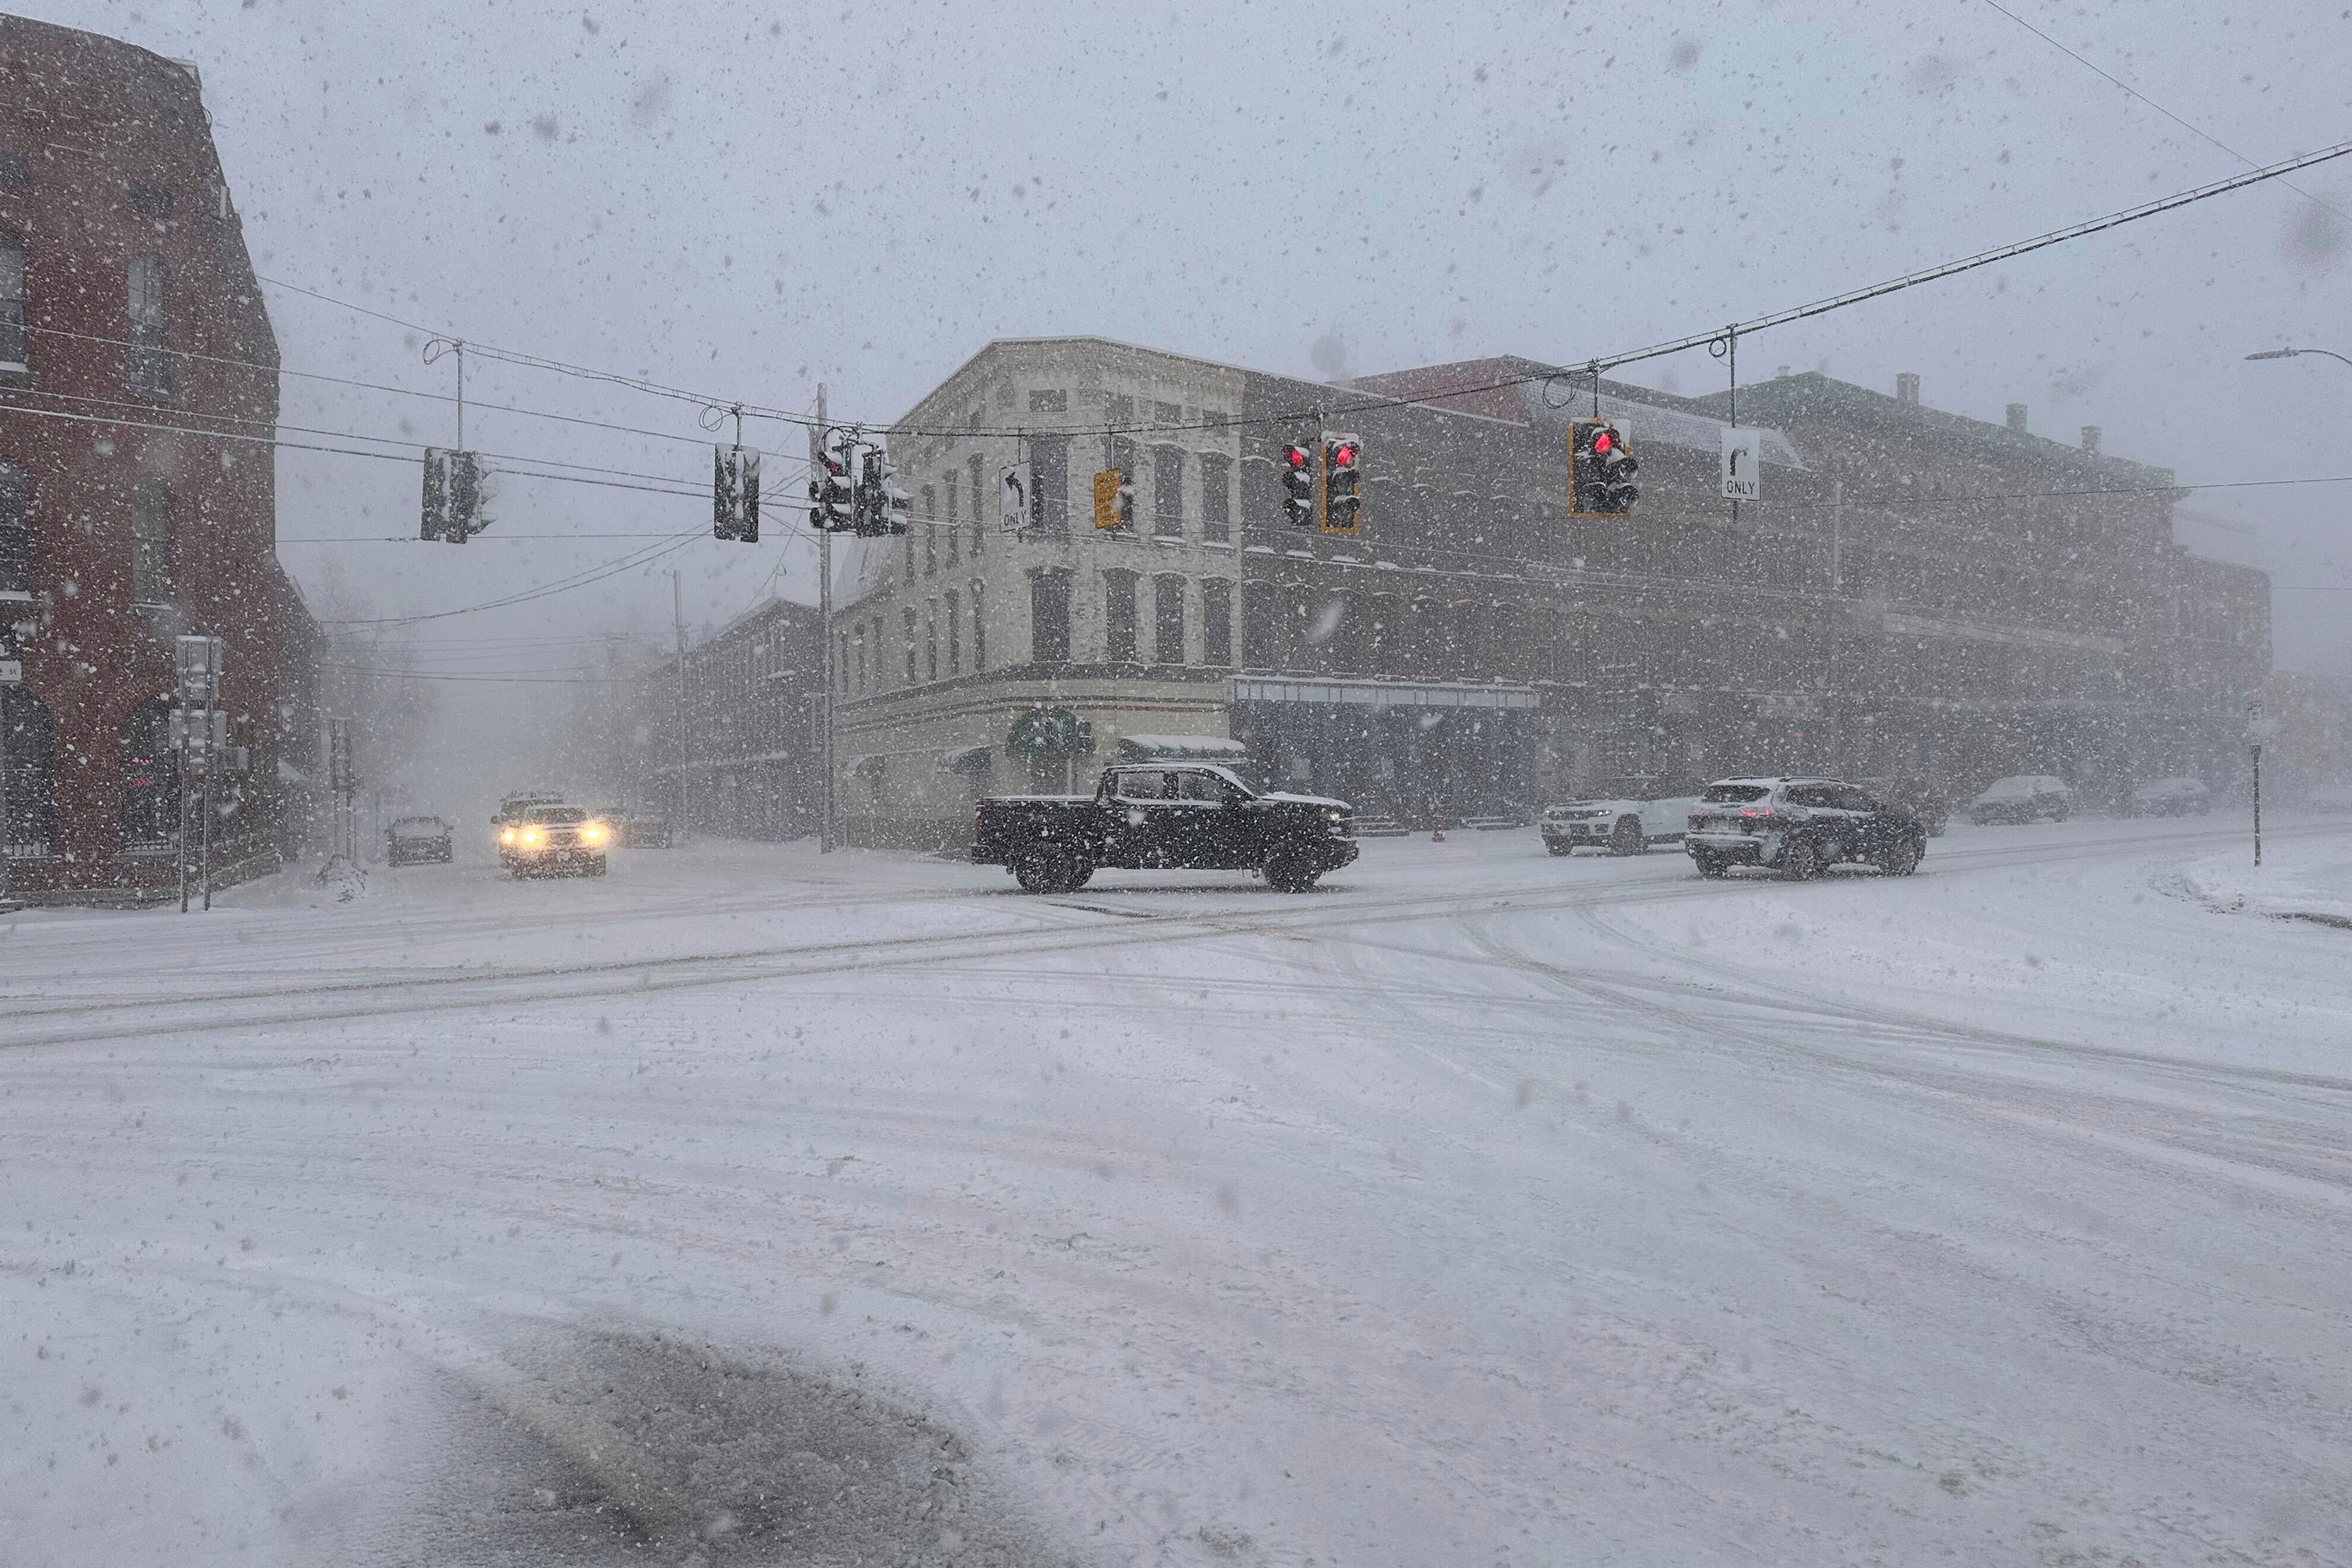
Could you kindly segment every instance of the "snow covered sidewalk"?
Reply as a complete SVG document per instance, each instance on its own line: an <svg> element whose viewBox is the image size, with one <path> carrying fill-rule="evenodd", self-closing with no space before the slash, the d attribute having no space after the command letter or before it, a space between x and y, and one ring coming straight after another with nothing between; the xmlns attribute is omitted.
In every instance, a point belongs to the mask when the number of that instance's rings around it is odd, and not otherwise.
<svg viewBox="0 0 2352 1568"><path fill-rule="evenodd" d="M2265 844L2264 863L2257 868L2252 862L2251 849L2202 858L2182 868L2177 886L2199 901L2216 910L2305 921L2352 931L2352 851L2342 839L2274 838Z"/></svg>

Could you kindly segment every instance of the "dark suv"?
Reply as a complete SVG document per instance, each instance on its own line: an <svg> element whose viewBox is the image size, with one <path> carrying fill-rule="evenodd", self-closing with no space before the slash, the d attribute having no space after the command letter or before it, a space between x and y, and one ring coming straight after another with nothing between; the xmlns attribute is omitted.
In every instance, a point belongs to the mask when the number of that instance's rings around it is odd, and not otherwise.
<svg viewBox="0 0 2352 1568"><path fill-rule="evenodd" d="M1708 786L1689 816L1685 846L1703 877L1721 877L1733 866L1769 867L1790 879L1811 879L1833 864L1870 864L1886 875L1910 875L1925 855L1927 833L1916 814L1850 784L1826 779L1751 778L1721 781Z"/></svg>

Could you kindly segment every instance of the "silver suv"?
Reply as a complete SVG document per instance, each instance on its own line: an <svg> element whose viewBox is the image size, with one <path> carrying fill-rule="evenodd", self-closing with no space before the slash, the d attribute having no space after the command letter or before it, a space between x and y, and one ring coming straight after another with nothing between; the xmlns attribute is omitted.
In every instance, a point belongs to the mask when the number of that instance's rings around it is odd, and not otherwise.
<svg viewBox="0 0 2352 1568"><path fill-rule="evenodd" d="M1835 863L1865 863L1888 875L1906 876L1916 870L1925 852L1927 831L1916 814L1853 784L1830 779L1781 777L1723 780L1708 786L1689 814L1685 845L1701 875L1720 878L1735 866L1769 868L1792 879L1810 879Z"/></svg>

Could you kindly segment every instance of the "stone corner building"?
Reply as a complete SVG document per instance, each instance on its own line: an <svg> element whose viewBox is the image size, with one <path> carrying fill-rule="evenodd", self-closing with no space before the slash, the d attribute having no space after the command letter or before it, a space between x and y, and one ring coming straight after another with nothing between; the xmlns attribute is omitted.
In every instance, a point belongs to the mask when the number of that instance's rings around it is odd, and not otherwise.
<svg viewBox="0 0 2352 1568"><path fill-rule="evenodd" d="M309 777L318 631L275 557L273 429L278 409L277 347L191 68L110 38L0 16L0 588L46 595L53 623L24 647L22 686L0 689L0 742L5 748L0 842L13 894L37 898L156 896L171 885L179 787L165 734L175 634L215 634L226 639L226 703L246 766L222 787L214 862L232 876L273 867L299 841Z"/></svg>
<svg viewBox="0 0 2352 1568"><path fill-rule="evenodd" d="M1262 782L1339 795L1403 822L1521 818L1546 797L1617 774L1687 778L1780 771L1927 774L1956 793L2018 771L2062 773L2095 795L2166 773L2233 783L2242 704L2269 669L2268 584L2260 573L2196 558L2172 542L2170 472L2029 435L2021 406L1999 426L1926 408L1910 376L1893 397L1808 374L1741 390L1740 422L1766 426L1764 498L1732 513L1716 491L1724 399L1684 399L1510 358L1434 366L1328 386L1092 338L994 342L906 414L891 442L915 500L913 531L867 548L858 594L836 616L828 660L836 700L836 788L853 842L958 842L982 794L1088 788L1101 763L1129 755L1215 754L1239 742ZM1366 443L1363 529L1349 538L1286 525L1274 460L1282 445L1333 427ZM1641 454L1643 497L1633 520L1577 519L1566 510L1566 426L1598 402ZM1001 532L994 493L1001 467L1027 461L1042 498L1034 527ZM1105 535L1091 527L1092 475L1120 468L1134 486L1133 526ZM1035 742L1071 734L1089 724L1091 751Z"/></svg>

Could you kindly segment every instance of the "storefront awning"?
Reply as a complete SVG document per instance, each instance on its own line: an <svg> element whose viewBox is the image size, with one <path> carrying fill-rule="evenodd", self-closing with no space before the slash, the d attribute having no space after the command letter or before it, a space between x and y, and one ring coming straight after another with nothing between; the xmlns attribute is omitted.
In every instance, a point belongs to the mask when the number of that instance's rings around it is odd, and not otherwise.
<svg viewBox="0 0 2352 1568"><path fill-rule="evenodd" d="M1486 684L1241 678L1234 680L1234 701L1416 708L1537 709L1541 705L1540 694L1529 687Z"/></svg>
<svg viewBox="0 0 2352 1568"><path fill-rule="evenodd" d="M1127 762L1171 761L1231 762L1245 760L1250 755L1244 742L1222 737L1192 735L1160 735L1139 734L1122 737L1118 743L1120 759Z"/></svg>
<svg viewBox="0 0 2352 1568"><path fill-rule="evenodd" d="M992 763L992 747L983 745L965 748L947 753L940 761L941 771L950 774L962 775L982 775L990 773Z"/></svg>

